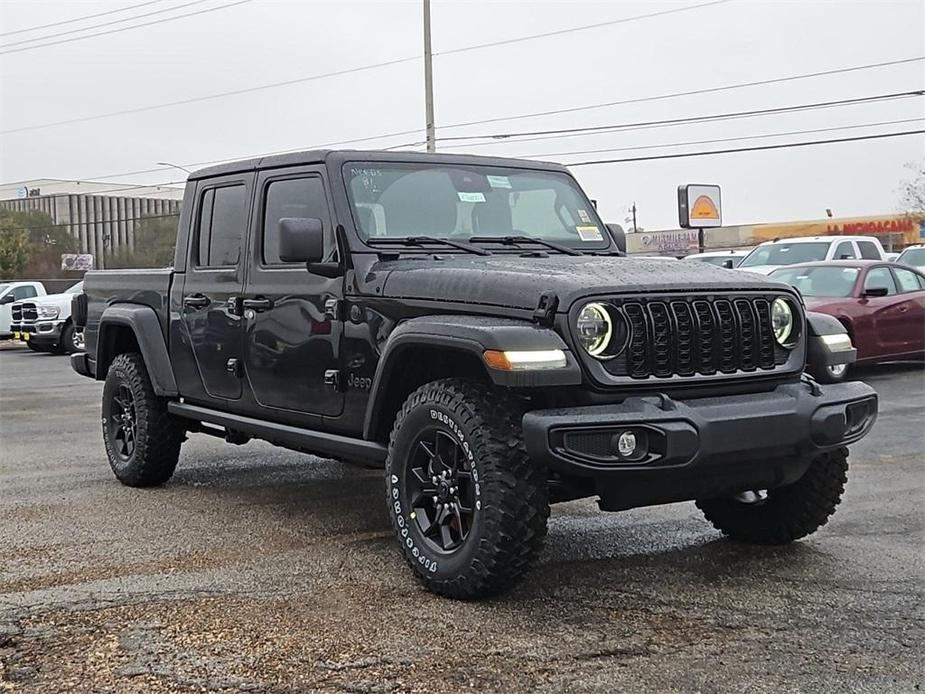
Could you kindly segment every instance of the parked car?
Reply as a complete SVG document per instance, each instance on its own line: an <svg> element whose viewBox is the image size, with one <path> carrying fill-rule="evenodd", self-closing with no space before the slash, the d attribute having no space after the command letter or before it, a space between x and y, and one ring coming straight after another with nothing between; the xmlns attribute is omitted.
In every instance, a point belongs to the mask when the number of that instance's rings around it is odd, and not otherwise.
<svg viewBox="0 0 925 694"><path fill-rule="evenodd" d="M886 260L890 262L896 262L900 256L900 252L895 252L885 251L884 255Z"/></svg>
<svg viewBox="0 0 925 694"><path fill-rule="evenodd" d="M899 255L895 262L915 268L921 271L925 271L925 245L919 244L905 248Z"/></svg>
<svg viewBox="0 0 925 694"><path fill-rule="evenodd" d="M9 339L13 337L11 326L13 320L12 307L15 302L25 299L45 295L46 291L44 286L41 282L27 281L5 281L0 283L0 339Z"/></svg>
<svg viewBox="0 0 925 694"><path fill-rule="evenodd" d="M725 250L723 251L706 251L702 253L691 254L684 257L684 260L693 260L708 263L722 267L729 268L735 268L740 264L743 258L749 254L750 250Z"/></svg>
<svg viewBox="0 0 925 694"><path fill-rule="evenodd" d="M800 263L830 260L867 259L883 261L886 259L884 250L878 238L865 236L819 236L781 239L763 243L754 248L738 265L738 269L765 274L769 274L778 267Z"/></svg>
<svg viewBox="0 0 925 694"><path fill-rule="evenodd" d="M73 312L78 325L85 325L86 351L70 357L76 372L106 382L102 390L102 437L111 468L121 483L138 487L162 484L173 475L187 431L215 435L236 444L255 437L301 451L384 466L384 499L403 557L426 589L460 599L498 593L520 580L541 549L551 503L594 496L604 511L695 499L710 523L732 537L759 544L784 544L808 535L825 523L839 502L847 469L847 446L866 435L877 417L877 395L862 382L821 387L804 379L804 363L843 363L853 355L844 327L826 315L806 314L797 292L786 284L697 263L624 257L575 178L561 165L513 159L405 152L311 151L233 162L197 171L188 180L172 269L89 271Z"/></svg>
<svg viewBox="0 0 925 694"><path fill-rule="evenodd" d="M30 300L15 303L12 308L13 320L11 327L14 339L18 339L26 343L32 351L49 352L56 354L71 354L83 349L83 331L73 324L71 317L71 305L73 297L82 291L83 282L78 282L60 294L47 295Z"/></svg>
<svg viewBox="0 0 925 694"><path fill-rule="evenodd" d="M803 264L780 269L771 273L771 278L787 282L800 291L809 310L828 314L838 319L846 328L857 353L856 363L868 363L925 356L925 275L911 268L879 261L853 260ZM844 380L848 370L848 364L829 366L812 374L827 383Z"/></svg>

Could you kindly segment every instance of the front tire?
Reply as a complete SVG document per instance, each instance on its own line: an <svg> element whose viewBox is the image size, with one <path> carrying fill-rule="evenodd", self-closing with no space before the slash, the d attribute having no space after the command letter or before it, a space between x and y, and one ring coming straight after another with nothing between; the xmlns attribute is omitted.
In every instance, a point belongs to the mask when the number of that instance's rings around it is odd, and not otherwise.
<svg viewBox="0 0 925 694"><path fill-rule="evenodd" d="M824 384L829 384L840 383L846 380L849 369L849 364L841 364L832 366L820 367L816 368L812 374L817 381Z"/></svg>
<svg viewBox="0 0 925 694"><path fill-rule="evenodd" d="M386 466L388 510L405 559L421 583L432 592L459 599L482 597L503 591L523 577L541 549L546 533L549 513L546 468L528 459L523 445L520 404L504 391L457 378L430 382L411 393L398 414L391 436Z"/></svg>
<svg viewBox="0 0 925 694"><path fill-rule="evenodd" d="M102 423L104 443L111 468L119 481L128 486L144 487L161 485L170 479L176 467L184 432L177 420L168 414L165 400L155 395L143 358L138 353L125 353L117 356L109 367L103 391L102 410Z"/></svg>
<svg viewBox="0 0 925 694"><path fill-rule="evenodd" d="M783 545L810 535L827 522L840 502L847 479L847 448L840 448L820 455L814 459L802 477L790 485L760 492L745 492L733 498L714 499L697 501L697 505L714 527L733 539L744 542L765 545Z"/></svg>

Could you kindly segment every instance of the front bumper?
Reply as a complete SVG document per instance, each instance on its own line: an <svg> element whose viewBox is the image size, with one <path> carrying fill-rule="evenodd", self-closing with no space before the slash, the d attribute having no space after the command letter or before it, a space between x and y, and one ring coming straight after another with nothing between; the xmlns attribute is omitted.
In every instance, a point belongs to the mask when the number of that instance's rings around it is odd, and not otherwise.
<svg viewBox="0 0 925 694"><path fill-rule="evenodd" d="M855 442L868 434L877 417L877 393L864 383L853 382L821 387L813 383L802 382L780 386L771 392L680 401L661 395L628 398L620 404L527 412L522 421L527 455L547 463L553 472L567 478L582 478L593 485L605 511L660 503L723 496L745 490L774 488L797 480L818 453ZM638 446L630 456L619 453L617 443L622 432L632 432Z"/></svg>
<svg viewBox="0 0 925 694"><path fill-rule="evenodd" d="M66 321L62 320L40 320L33 322L25 322L13 324L11 326L14 338L26 342L52 346L57 344L60 340L63 327Z"/></svg>

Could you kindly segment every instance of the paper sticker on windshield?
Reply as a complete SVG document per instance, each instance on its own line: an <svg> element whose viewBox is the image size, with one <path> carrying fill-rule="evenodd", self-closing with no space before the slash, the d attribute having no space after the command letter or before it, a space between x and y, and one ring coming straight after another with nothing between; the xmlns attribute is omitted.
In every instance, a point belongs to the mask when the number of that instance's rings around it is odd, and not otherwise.
<svg viewBox="0 0 925 694"><path fill-rule="evenodd" d="M487 175L486 177L489 184L492 188L498 188L511 189L512 187L509 179L507 176L503 176Z"/></svg>
<svg viewBox="0 0 925 694"><path fill-rule="evenodd" d="M458 194L459 200L463 202L476 203L485 203L485 198L482 192L464 192L460 191Z"/></svg>
<svg viewBox="0 0 925 694"><path fill-rule="evenodd" d="M600 241L604 238L597 226L587 226L577 225L576 230L579 236L582 241Z"/></svg>
<svg viewBox="0 0 925 694"><path fill-rule="evenodd" d="M589 215L586 210L582 209L578 209L577 212L581 222L583 222L587 224L591 224L591 219Z"/></svg>

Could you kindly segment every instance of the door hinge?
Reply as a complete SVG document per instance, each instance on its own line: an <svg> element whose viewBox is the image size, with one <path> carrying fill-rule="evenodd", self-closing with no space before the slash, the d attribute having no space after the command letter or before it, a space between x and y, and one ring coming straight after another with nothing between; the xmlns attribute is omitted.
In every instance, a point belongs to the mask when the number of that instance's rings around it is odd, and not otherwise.
<svg viewBox="0 0 925 694"><path fill-rule="evenodd" d="M339 370L326 370L324 373L323 380L325 385L333 387L337 391L341 391L341 379Z"/></svg>
<svg viewBox="0 0 925 694"><path fill-rule="evenodd" d="M242 375L242 370L240 361L236 358L229 358L226 363L226 371L231 374L235 376L240 378Z"/></svg>
<svg viewBox="0 0 925 694"><path fill-rule="evenodd" d="M554 293L550 292L544 292L540 296L536 307L533 314L533 321L541 325L550 326L554 323L554 318L559 302L558 296Z"/></svg>
<svg viewBox="0 0 925 694"><path fill-rule="evenodd" d="M331 320L343 320L343 302L338 299L327 299L324 304L325 310L325 317Z"/></svg>
<svg viewBox="0 0 925 694"><path fill-rule="evenodd" d="M237 316L243 316L243 297L231 296L226 300L226 310L230 315Z"/></svg>

